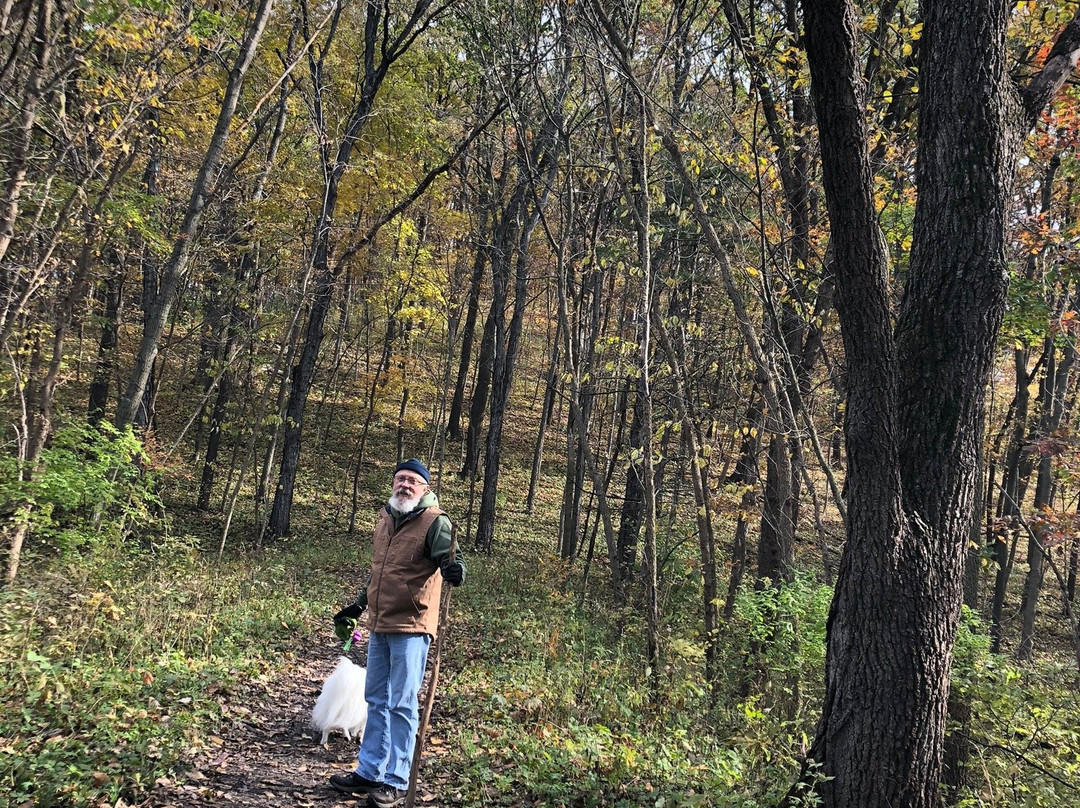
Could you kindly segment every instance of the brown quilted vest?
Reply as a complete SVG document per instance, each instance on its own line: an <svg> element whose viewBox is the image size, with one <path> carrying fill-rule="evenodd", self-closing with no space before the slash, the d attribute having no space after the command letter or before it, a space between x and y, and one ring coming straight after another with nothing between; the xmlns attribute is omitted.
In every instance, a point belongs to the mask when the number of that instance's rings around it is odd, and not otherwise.
<svg viewBox="0 0 1080 808"><path fill-rule="evenodd" d="M371 581L368 588L369 630L383 633L427 633L433 637L437 635L442 577L437 573L438 565L425 555L427 531L443 511L437 507L429 507L416 516L403 522L395 532L393 518L384 507L380 512L374 535Z"/></svg>

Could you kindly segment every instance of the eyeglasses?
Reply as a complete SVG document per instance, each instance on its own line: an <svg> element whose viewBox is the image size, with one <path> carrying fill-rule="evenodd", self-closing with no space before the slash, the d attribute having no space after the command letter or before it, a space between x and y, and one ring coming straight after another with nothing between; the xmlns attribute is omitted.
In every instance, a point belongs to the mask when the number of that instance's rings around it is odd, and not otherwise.
<svg viewBox="0 0 1080 808"><path fill-rule="evenodd" d="M413 487L418 487L422 485L426 485L426 482L421 478L398 475L394 479L394 484L404 484Z"/></svg>

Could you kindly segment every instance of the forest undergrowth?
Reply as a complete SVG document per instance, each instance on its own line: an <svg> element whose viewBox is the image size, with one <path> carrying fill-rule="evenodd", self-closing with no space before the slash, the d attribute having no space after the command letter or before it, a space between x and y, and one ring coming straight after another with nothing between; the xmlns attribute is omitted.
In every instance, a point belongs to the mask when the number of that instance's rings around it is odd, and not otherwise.
<svg viewBox="0 0 1080 808"><path fill-rule="evenodd" d="M556 545L560 477L549 466L533 514L521 513L519 496L504 496L492 553L469 553L466 484L447 473L439 490L443 506L456 517L469 568L468 584L455 592L439 690L437 751L429 748L423 776L443 787L425 798L439 806L773 806L787 792L810 744L822 691L825 627L831 590L808 568L783 590L744 588L730 620L722 626L717 679L710 688L704 677L700 575L694 559L694 531L677 506L659 514L663 591L662 669L655 678L645 665L643 611L632 595L626 608L613 609L597 547L584 582L585 559L559 560ZM219 521L191 510L183 470L144 462L156 471L114 481L110 500L57 482L38 496L58 500L48 512L60 551L27 550L35 573L0 596L0 803L21 807L150 805L156 784L182 782L194 756L216 742L244 684L273 682L293 671L331 638L329 616L353 595L368 561L367 539L389 464L373 464L363 481L366 507L355 534L349 537L335 471L322 467L296 509L294 534L257 550L237 540L218 558ZM1080 705L1068 652L1042 654L1030 665L990 653L987 632L975 613L967 613L955 657L954 692L969 708L958 711L953 734L968 744L964 786L950 793L958 806L1059 806L1080 804ZM504 471L505 491L521 490L529 482L512 460ZM104 480L111 465L130 461L102 450L97 456ZM96 480L85 466L77 479Z"/></svg>

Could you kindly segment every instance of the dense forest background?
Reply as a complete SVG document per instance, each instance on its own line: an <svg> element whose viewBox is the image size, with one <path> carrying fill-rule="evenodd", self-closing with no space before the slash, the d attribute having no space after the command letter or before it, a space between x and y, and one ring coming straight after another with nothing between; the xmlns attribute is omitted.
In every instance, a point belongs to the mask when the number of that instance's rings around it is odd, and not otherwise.
<svg viewBox="0 0 1080 808"><path fill-rule="evenodd" d="M5 427L0 462L4 587L0 594L0 791L15 805L116 805L151 800L155 781L175 779L224 717L218 694L239 680L272 677L311 646L360 580L373 516L399 458L423 458L470 561L450 649L446 713L456 716L430 773L457 772L452 804L699 805L1080 805L1078 442L1077 114L1075 3L986 3L957 22L933 2L799 3L416 0L160 2L153 0L0 0L0 401Z"/></svg>

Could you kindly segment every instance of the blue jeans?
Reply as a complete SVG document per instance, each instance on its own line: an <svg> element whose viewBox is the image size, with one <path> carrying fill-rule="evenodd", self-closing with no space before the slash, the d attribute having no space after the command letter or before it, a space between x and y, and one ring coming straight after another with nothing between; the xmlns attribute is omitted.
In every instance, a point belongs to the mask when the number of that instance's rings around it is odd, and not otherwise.
<svg viewBox="0 0 1080 808"><path fill-rule="evenodd" d="M360 776L399 789L407 790L419 721L418 696L423 679L431 637L426 634L395 634L371 633L369 641L365 695L368 706L368 719L359 753L356 771Z"/></svg>

